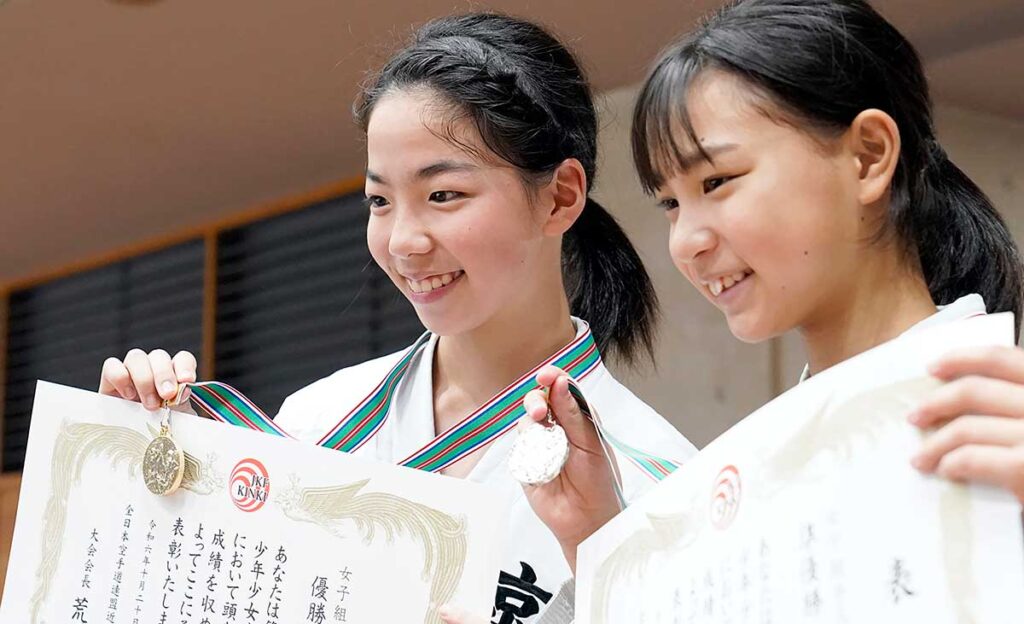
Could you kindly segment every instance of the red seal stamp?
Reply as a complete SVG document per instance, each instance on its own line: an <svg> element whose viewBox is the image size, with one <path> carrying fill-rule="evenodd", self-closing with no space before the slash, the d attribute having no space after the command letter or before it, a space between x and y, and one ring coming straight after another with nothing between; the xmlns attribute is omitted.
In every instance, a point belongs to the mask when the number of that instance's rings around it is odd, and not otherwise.
<svg viewBox="0 0 1024 624"><path fill-rule="evenodd" d="M254 512L263 507L269 497L270 489L270 483L268 473L264 465L258 460L251 458L247 458L238 462L232 471L229 483L229 491L232 501L239 510L246 512Z"/></svg>
<svg viewBox="0 0 1024 624"><path fill-rule="evenodd" d="M724 530L731 525L737 513L741 497L741 482L739 472L735 466L729 465L722 469L716 478L712 492L711 509L711 522L717 529Z"/></svg>

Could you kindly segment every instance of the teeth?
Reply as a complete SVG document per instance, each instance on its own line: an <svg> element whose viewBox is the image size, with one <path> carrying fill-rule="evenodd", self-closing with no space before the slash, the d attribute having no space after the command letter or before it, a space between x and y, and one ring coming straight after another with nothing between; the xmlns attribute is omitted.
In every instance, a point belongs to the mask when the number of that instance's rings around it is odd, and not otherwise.
<svg viewBox="0 0 1024 624"><path fill-rule="evenodd" d="M737 284L745 279L750 274L745 272L741 272L718 278L705 284L714 297L718 297L721 293Z"/></svg>
<svg viewBox="0 0 1024 624"><path fill-rule="evenodd" d="M412 292L420 294L430 292L436 289L440 288L449 284L463 273L461 270L421 280L416 280L408 279L406 280Z"/></svg>

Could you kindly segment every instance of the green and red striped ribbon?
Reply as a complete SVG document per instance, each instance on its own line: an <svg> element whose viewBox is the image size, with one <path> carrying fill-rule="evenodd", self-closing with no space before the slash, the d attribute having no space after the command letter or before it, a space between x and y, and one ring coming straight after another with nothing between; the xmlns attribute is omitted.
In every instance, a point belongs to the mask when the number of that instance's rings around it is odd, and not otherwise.
<svg viewBox="0 0 1024 624"><path fill-rule="evenodd" d="M550 364L565 370L576 383L597 369L602 359L588 326L573 341L500 392L474 412L401 462L400 465L432 472L439 472L512 430L525 412L522 402L526 394L537 387L535 376L542 367ZM397 388L408 372L413 358L431 339L428 332L415 342L369 394L319 441L318 445L352 453L370 440L386 423L393 404ZM218 382L204 382L185 385L182 390L190 391L192 403L214 420L283 437L291 437L251 401L231 386ZM654 480L662 479L678 467L679 463L658 458L617 441L602 430L603 434L616 449L630 459L637 467ZM575 382L569 387L586 411L586 402Z"/></svg>

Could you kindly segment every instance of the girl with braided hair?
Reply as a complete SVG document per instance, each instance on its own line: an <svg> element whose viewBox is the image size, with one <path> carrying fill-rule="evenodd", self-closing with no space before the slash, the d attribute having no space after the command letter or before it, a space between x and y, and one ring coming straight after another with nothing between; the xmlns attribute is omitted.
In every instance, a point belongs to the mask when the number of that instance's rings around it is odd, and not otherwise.
<svg viewBox="0 0 1024 624"><path fill-rule="evenodd" d="M640 259L616 221L589 195L595 178L597 119L588 83L572 54L540 26L495 13L445 17L427 24L369 82L353 111L366 136L367 162L365 189L369 214L367 240L373 258L409 300L429 332L413 348L338 371L288 397L275 421L294 437L320 444L342 428L363 398L412 352L396 387L389 417L353 454L480 481L504 493L511 504L492 621L499 624L533 623L571 573L560 544L535 514L506 466L523 393L534 386L536 370L553 361L568 367L589 401L600 411L618 415L605 422L608 432L627 446L680 462L696 450L667 422L615 380L600 360L603 352L631 364L650 355L657 310L656 296ZM177 384L195 381L195 359L189 354L135 351L105 364L99 391L157 407L161 398L173 398ZM657 476L640 468L635 456L619 456L624 497L629 500L654 483ZM504 400L516 407L496 422L481 418ZM598 447L587 450L586 461L607 462Z"/></svg>

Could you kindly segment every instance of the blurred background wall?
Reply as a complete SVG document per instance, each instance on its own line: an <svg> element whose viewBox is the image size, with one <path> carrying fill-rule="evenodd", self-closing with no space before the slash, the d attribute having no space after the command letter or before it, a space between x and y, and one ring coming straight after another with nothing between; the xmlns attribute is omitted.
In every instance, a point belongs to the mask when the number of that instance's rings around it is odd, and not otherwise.
<svg viewBox="0 0 1024 624"><path fill-rule="evenodd" d="M553 30L579 53L600 95L602 131L597 197L618 216L644 255L665 307L655 370L617 372L700 447L795 381L804 362L794 337L747 346L733 339L719 313L687 285L667 257L665 220L634 181L627 138L630 107L646 67L658 50L719 2L663 0L564 2L505 1L464 3L416 0L270 2L177 0L65 2L0 0L0 412L3 421L0 454L0 562L7 562L35 378L39 377L93 389L103 360L132 346L192 349L200 358L203 376L232 382L272 412L287 393L344 365L399 348L420 330L411 310L370 262L363 243L365 215L360 203L363 144L348 112L360 81L422 21L454 10L495 9L535 19ZM883 0L875 4L910 37L924 57L936 100L940 136L952 158L989 193L1024 242L1024 4L1017 0Z"/></svg>

